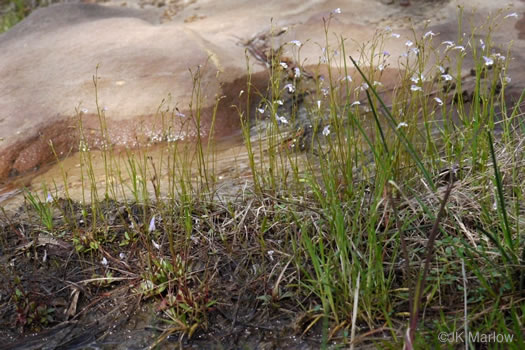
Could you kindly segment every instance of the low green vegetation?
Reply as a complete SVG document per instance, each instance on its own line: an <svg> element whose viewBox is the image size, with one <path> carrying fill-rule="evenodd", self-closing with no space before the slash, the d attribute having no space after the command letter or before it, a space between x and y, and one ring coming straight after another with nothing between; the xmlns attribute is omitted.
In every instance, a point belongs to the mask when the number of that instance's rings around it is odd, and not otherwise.
<svg viewBox="0 0 525 350"><path fill-rule="evenodd" d="M0 0L0 33L5 32L30 14L30 12L38 7L46 6L59 0Z"/></svg>
<svg viewBox="0 0 525 350"><path fill-rule="evenodd" d="M166 322L157 344L173 334L191 337L211 326L210 319L221 316L233 324L270 324L277 313L290 324L290 334L322 333L322 347L335 343L348 347L371 344L379 348L455 348L462 344L441 342L439 333L495 333L513 336L512 342L489 344L495 348L524 349L525 310L524 175L524 127L521 110L522 96L515 102L506 97L508 52L491 41L490 29L504 16L500 14L484 27L472 28L473 34L445 44L432 32L411 39L398 67L387 66L384 42L396 34L382 29L374 40L363 47L361 57L348 57L343 37L336 47L329 46L329 19L326 23L327 42L317 71L306 72L300 61L301 42L285 44L296 56L286 64L279 49L268 53L269 91L253 91L249 71L244 96L249 107L257 99L256 109L238 109L249 168L227 191L215 170L217 163L213 136L214 117L208 139L197 137L193 143L172 139L175 118L181 118L177 108L162 104L156 117L167 127L161 139L167 142L157 163L153 161L145 147L118 154L113 150L106 128L104 108L98 108L104 179L98 180L93 167L94 153L83 136L82 111L78 110L81 139L78 156L82 174L83 199L78 203L69 199L67 168L63 172L63 183L48 184L43 195L27 192L28 210L35 209L33 231L70 241L92 274L86 284L102 288L129 285L131 295L155 301ZM201 71L193 71L194 84L192 113L184 118L201 133ZM380 81L388 69L398 69L398 83L393 90L385 90ZM33 320L42 318L41 327L49 324L54 311L41 306ZM24 288L17 286L12 303L32 303ZM237 319L238 311L255 310L252 321ZM471 350L480 346L466 336L463 343ZM473 67L463 66L466 55L472 56ZM42 256L35 245L27 256ZM10 219L3 230L17 225Z"/></svg>

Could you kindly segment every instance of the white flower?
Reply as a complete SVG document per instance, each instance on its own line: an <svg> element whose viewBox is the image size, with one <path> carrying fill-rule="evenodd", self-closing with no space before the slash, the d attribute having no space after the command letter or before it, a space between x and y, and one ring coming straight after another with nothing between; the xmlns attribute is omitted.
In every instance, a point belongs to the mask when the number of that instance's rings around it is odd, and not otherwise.
<svg viewBox="0 0 525 350"><path fill-rule="evenodd" d="M419 76L418 76L414 74L411 78L410 80L415 83L417 84L420 80Z"/></svg>
<svg viewBox="0 0 525 350"><path fill-rule="evenodd" d="M484 56L483 55L484 62L485 60L485 65L488 66L490 66L494 64L494 60L491 58Z"/></svg>
<svg viewBox="0 0 525 350"><path fill-rule="evenodd" d="M405 44L407 47L411 47L413 44L414 43L410 40L409 40L405 42Z"/></svg>
<svg viewBox="0 0 525 350"><path fill-rule="evenodd" d="M433 38L431 37L438 35L436 34L432 31L429 31L427 32L423 35L424 40L425 39L429 38L427 37Z"/></svg>
<svg viewBox="0 0 525 350"><path fill-rule="evenodd" d="M354 102L349 106L352 107L356 105L360 105L360 101L356 101Z"/></svg>
<svg viewBox="0 0 525 350"><path fill-rule="evenodd" d="M81 113L86 114L88 113L88 109L84 108L82 110L81 108Z"/></svg>
<svg viewBox="0 0 525 350"><path fill-rule="evenodd" d="M341 14L341 9L339 8L337 8L333 10L333 13L336 14Z"/></svg>
<svg viewBox="0 0 525 350"><path fill-rule="evenodd" d="M106 106L105 105L102 109L104 112L108 110L108 107Z"/></svg>
<svg viewBox="0 0 525 350"><path fill-rule="evenodd" d="M330 125L326 125L328 126L325 126L322 132L323 136L325 136L325 137L329 135L330 133Z"/></svg>
<svg viewBox="0 0 525 350"><path fill-rule="evenodd" d="M264 114L265 110L264 108L257 108L257 110L260 114Z"/></svg>
<svg viewBox="0 0 525 350"><path fill-rule="evenodd" d="M106 258L104 257L101 262L101 263L103 266L107 266L108 264L108 262Z"/></svg>
<svg viewBox="0 0 525 350"><path fill-rule="evenodd" d="M279 116L276 114L275 116L277 121L282 124L288 124L288 122L286 118L284 117Z"/></svg>
<svg viewBox="0 0 525 350"><path fill-rule="evenodd" d="M405 122L400 122L397 127L396 129L400 129L402 127L408 127L408 124Z"/></svg>
<svg viewBox="0 0 525 350"><path fill-rule="evenodd" d="M422 88L421 87L416 85L412 85L410 89L413 91L422 91Z"/></svg>
<svg viewBox="0 0 525 350"><path fill-rule="evenodd" d="M409 52L410 54L410 52L415 54L416 55L420 52L418 48L414 47L415 48L411 48Z"/></svg>
<svg viewBox="0 0 525 350"><path fill-rule="evenodd" d="M505 76L504 79L504 80L506 83L510 83L511 82L511 78L509 76Z"/></svg>
<svg viewBox="0 0 525 350"><path fill-rule="evenodd" d="M352 82L352 79L350 75L348 75L346 76L342 78L341 77L341 81L347 81Z"/></svg>
<svg viewBox="0 0 525 350"><path fill-rule="evenodd" d="M437 105L442 106L443 104L442 100L438 97L435 97L434 100L439 104Z"/></svg>
<svg viewBox="0 0 525 350"><path fill-rule="evenodd" d="M480 45L482 50L485 50L485 44L483 40L484 39L479 39Z"/></svg>
<svg viewBox="0 0 525 350"><path fill-rule="evenodd" d="M440 77L446 81L451 81L453 79L451 75L447 74L444 74Z"/></svg>
<svg viewBox="0 0 525 350"><path fill-rule="evenodd" d="M454 42L450 41L443 41L442 44L448 46L446 47L447 49L455 45Z"/></svg>
<svg viewBox="0 0 525 350"><path fill-rule="evenodd" d="M504 56L499 53L496 53L492 55L497 59L499 60L497 61L503 61L505 60L505 56Z"/></svg>
<svg viewBox="0 0 525 350"><path fill-rule="evenodd" d="M298 47L300 47L302 45L301 41L297 40L293 40L289 42L291 43L290 44L294 45Z"/></svg>
<svg viewBox="0 0 525 350"><path fill-rule="evenodd" d="M330 91L326 88L321 88L321 91L324 96L327 96L329 92Z"/></svg>
<svg viewBox="0 0 525 350"><path fill-rule="evenodd" d="M392 32L392 30L390 26L386 26L385 28L385 32L390 33Z"/></svg>
<svg viewBox="0 0 525 350"><path fill-rule="evenodd" d="M280 65L285 69L289 68L288 67L287 63L283 62L280 62Z"/></svg>
<svg viewBox="0 0 525 350"><path fill-rule="evenodd" d="M184 118L186 117L185 114L181 113L180 111L176 110L175 114L177 117Z"/></svg>
<svg viewBox="0 0 525 350"><path fill-rule="evenodd" d="M46 203L50 203L53 202L53 199L50 193L47 194Z"/></svg>
<svg viewBox="0 0 525 350"><path fill-rule="evenodd" d="M276 100L275 103L279 105L283 105L283 101L281 100Z"/></svg>
<svg viewBox="0 0 525 350"><path fill-rule="evenodd" d="M124 260L126 257L125 253L121 252L119 255L119 258L122 260Z"/></svg>
<svg viewBox="0 0 525 350"><path fill-rule="evenodd" d="M288 90L289 93L293 93L295 90L295 88L293 84L289 83L290 84L287 84L283 87Z"/></svg>
<svg viewBox="0 0 525 350"><path fill-rule="evenodd" d="M511 17L518 18L518 14L516 12L512 12L514 13L511 13L505 16L504 19L510 18Z"/></svg>
<svg viewBox="0 0 525 350"><path fill-rule="evenodd" d="M267 253L271 261L275 260L274 259L273 257L274 251L275 250L270 250L268 251L267 252Z"/></svg>
<svg viewBox="0 0 525 350"><path fill-rule="evenodd" d="M373 86L383 86L383 84L379 81L374 81L373 84Z"/></svg>
<svg viewBox="0 0 525 350"><path fill-rule="evenodd" d="M462 52L466 51L465 50L464 46L458 45L452 48L455 50L460 50Z"/></svg>
<svg viewBox="0 0 525 350"><path fill-rule="evenodd" d="M400 34L394 33L393 34L392 32L391 37L396 38L400 38Z"/></svg>
<svg viewBox="0 0 525 350"><path fill-rule="evenodd" d="M441 66L437 66L437 67L442 74L445 74L445 69Z"/></svg>
<svg viewBox="0 0 525 350"><path fill-rule="evenodd" d="M155 221L155 214L151 219L149 225L148 232L152 232L156 230Z"/></svg>
<svg viewBox="0 0 525 350"><path fill-rule="evenodd" d="M379 64L378 66L378 70L381 71L383 71L385 68L383 64Z"/></svg>
<svg viewBox="0 0 525 350"><path fill-rule="evenodd" d="M390 57L390 53L387 51L383 51L383 55L388 57L389 55Z"/></svg>
<svg viewBox="0 0 525 350"><path fill-rule="evenodd" d="M321 101L319 100L317 100L317 106L319 110L321 107Z"/></svg>
<svg viewBox="0 0 525 350"><path fill-rule="evenodd" d="M294 70L294 77L296 78L300 78L301 74L301 72L299 68L297 67L295 67Z"/></svg>
<svg viewBox="0 0 525 350"><path fill-rule="evenodd" d="M365 82L364 81L360 87L361 90L364 91L368 89L369 87L369 85Z"/></svg>
<svg viewBox="0 0 525 350"><path fill-rule="evenodd" d="M153 240L152 239L152 243L154 247L158 250L160 250L161 247L160 244L159 244Z"/></svg>

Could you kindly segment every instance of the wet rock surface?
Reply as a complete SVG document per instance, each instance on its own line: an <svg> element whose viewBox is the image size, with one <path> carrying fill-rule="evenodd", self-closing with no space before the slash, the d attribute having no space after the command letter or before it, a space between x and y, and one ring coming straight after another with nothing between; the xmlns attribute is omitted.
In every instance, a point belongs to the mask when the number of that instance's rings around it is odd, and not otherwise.
<svg viewBox="0 0 525 350"><path fill-rule="evenodd" d="M237 0L229 0L228 4L214 1L126 2L109 1L101 4L79 3L54 5L37 10L13 28L0 36L0 73L3 79L0 91L0 181L38 169L43 165L78 150L80 138L77 129L81 114L90 147L99 148L103 145L100 129L99 114L102 109L107 121L107 136L117 146L133 147L140 143L195 137L197 130L191 122L185 122L181 115L191 116L190 104L195 97L193 87L197 75L202 88L199 105L202 109L201 135L207 135L217 96L227 97L219 103L216 134L221 137L239 130L239 118L230 105L240 103L239 93L246 86L246 46L251 59L253 72L264 72L267 68L257 60L261 46L279 46L291 40L302 40L301 59L305 63L316 64L325 35L322 18L328 18L334 9L341 8L343 12L331 21L330 32L347 36L347 54L356 55L362 43L370 39L379 28L391 26L404 37L410 37L409 28L413 25L423 31L424 26L440 33L439 40L456 40L458 35L456 23L458 1L414 1L406 8L397 2L386 4L380 1L353 1L350 9L345 1L271 1L260 4ZM516 59L509 72L521 73L518 67L523 58L521 20L502 23L494 42L516 40L512 49ZM471 23L481 23L489 12L512 4L515 11L524 7L523 2L511 1L496 4L482 0L464 2L465 14L478 10ZM407 50L402 39L388 41L385 46L392 56L392 63ZM165 127L158 118L160 105L170 112L170 135L165 134ZM267 74L260 74L253 82L262 91L266 85ZM93 78L97 70L98 111ZM329 34L329 41L335 44L339 38ZM284 54L293 57L292 48L288 47ZM193 100L193 113L198 104ZM272 39L271 33L280 35Z"/></svg>
<svg viewBox="0 0 525 350"><path fill-rule="evenodd" d="M85 3L60 4L39 9L0 37L0 70L3 80L0 91L0 181L6 182L8 178L32 171L53 160L78 150L80 137L77 131L80 113L92 148L102 145L98 112L103 108L107 121L107 135L115 145L132 147L141 142L157 141L168 138L190 138L196 135L195 126L176 117L182 114L189 116L195 75L198 74L204 92L199 103L202 108L202 134L206 136L217 95L227 97L219 104L216 135L223 136L239 130L238 116L229 106L239 103L238 95L245 85L246 65L244 44L257 33L268 32L272 26L290 28L280 40L299 39L320 42L324 36L322 22L336 7L344 7L345 1L289 1L285 3L274 1L257 4L257 11L253 11L254 3L232 0L228 4L209 1L133 2L105 2L101 5ZM397 8L378 3L371 7L368 1L357 1L334 24L333 31L347 33L360 40L365 40L373 35L377 25L400 12ZM164 99L172 112L172 135L162 135L163 124L157 119L159 107ZM305 45L304 56L313 62L319 57L318 45ZM262 90L265 85L265 74L257 81L251 80ZM93 79L97 68L98 111ZM253 72L262 72L266 67L254 63ZM377 6L385 17L377 20ZM358 48L357 43L349 52Z"/></svg>

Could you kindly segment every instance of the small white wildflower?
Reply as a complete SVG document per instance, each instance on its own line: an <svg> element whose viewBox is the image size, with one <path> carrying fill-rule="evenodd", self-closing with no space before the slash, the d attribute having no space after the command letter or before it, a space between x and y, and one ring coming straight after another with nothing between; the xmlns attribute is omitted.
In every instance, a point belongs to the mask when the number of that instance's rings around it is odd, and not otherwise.
<svg viewBox="0 0 525 350"><path fill-rule="evenodd" d="M437 105L442 106L443 104L442 100L438 97L435 97L434 100L439 104Z"/></svg>
<svg viewBox="0 0 525 350"><path fill-rule="evenodd" d="M319 100L317 100L317 106L319 110L321 107L321 101Z"/></svg>
<svg viewBox="0 0 525 350"><path fill-rule="evenodd" d="M281 100L275 100L275 103L279 105L283 105L283 101Z"/></svg>
<svg viewBox="0 0 525 350"><path fill-rule="evenodd" d="M506 57L502 55L499 53L495 53L493 56L499 61L504 61Z"/></svg>
<svg viewBox="0 0 525 350"><path fill-rule="evenodd" d="M107 266L108 264L108 262L106 258L104 257L101 262L101 263L103 266Z"/></svg>
<svg viewBox="0 0 525 350"><path fill-rule="evenodd" d="M341 14L342 12L340 8L337 8L333 10L333 13L336 14Z"/></svg>
<svg viewBox="0 0 525 350"><path fill-rule="evenodd" d="M453 49L456 50L461 50L459 51L463 52L465 51L465 47L460 45L456 45L458 46L454 46Z"/></svg>
<svg viewBox="0 0 525 350"><path fill-rule="evenodd" d="M153 240L152 239L152 243L154 247L158 250L160 250L161 247L160 244L159 244Z"/></svg>
<svg viewBox="0 0 525 350"><path fill-rule="evenodd" d="M415 85L411 85L411 88L409 88L413 91L422 91L422 88L419 86Z"/></svg>
<svg viewBox="0 0 525 350"><path fill-rule="evenodd" d="M241 95L244 94L244 90L240 90L239 95L239 97L243 96Z"/></svg>
<svg viewBox="0 0 525 350"><path fill-rule="evenodd" d="M360 101L357 101L353 102L350 106L352 107L356 105L360 105L361 104Z"/></svg>
<svg viewBox="0 0 525 350"><path fill-rule="evenodd" d="M418 55L420 51L418 48L414 47L415 48L411 48L409 52L410 53L414 53L412 54Z"/></svg>
<svg viewBox="0 0 525 350"><path fill-rule="evenodd" d="M121 252L120 254L119 252L119 258L122 260L124 260L126 257L125 253Z"/></svg>
<svg viewBox="0 0 525 350"><path fill-rule="evenodd" d="M270 250L268 251L267 252L267 253L271 261L275 260L274 259L273 257L274 251L275 250Z"/></svg>
<svg viewBox="0 0 525 350"><path fill-rule="evenodd" d="M186 115L177 110L175 113L175 116L182 118L185 118L186 116Z"/></svg>
<svg viewBox="0 0 525 350"><path fill-rule="evenodd" d="M257 108L257 110L260 114L264 114L265 110L264 108Z"/></svg>
<svg viewBox="0 0 525 350"><path fill-rule="evenodd" d="M516 12L512 12L514 13L511 13L505 16L504 19L511 18L511 17L515 18L518 18L518 14Z"/></svg>
<svg viewBox="0 0 525 350"><path fill-rule="evenodd" d="M288 64L284 62L280 62L280 65L285 69L289 68L288 67Z"/></svg>
<svg viewBox="0 0 525 350"><path fill-rule="evenodd" d="M444 74L440 77L446 81L451 81L453 79L451 75L447 74Z"/></svg>
<svg viewBox="0 0 525 350"><path fill-rule="evenodd" d="M108 110L108 107L106 106L105 105L102 109L104 112Z"/></svg>
<svg viewBox="0 0 525 350"><path fill-rule="evenodd" d="M365 82L364 81L360 87L361 90L364 91L368 89L369 87L369 85Z"/></svg>
<svg viewBox="0 0 525 350"><path fill-rule="evenodd" d="M330 133L330 125L326 125L328 126L325 126L322 132L323 136L325 136L325 137L329 135Z"/></svg>
<svg viewBox="0 0 525 350"><path fill-rule="evenodd" d="M341 77L341 81L347 81L352 82L352 79L350 75L348 75L346 76L342 78Z"/></svg>
<svg viewBox="0 0 525 350"><path fill-rule="evenodd" d="M410 47L414 44L413 43L411 40L409 40L405 42L405 46Z"/></svg>
<svg viewBox="0 0 525 350"><path fill-rule="evenodd" d="M408 127L408 124L405 122L400 122L397 127L396 129L400 129L402 127Z"/></svg>
<svg viewBox="0 0 525 350"><path fill-rule="evenodd" d="M398 39L396 38L400 38L400 34L394 33L392 33L391 36L392 37Z"/></svg>
<svg viewBox="0 0 525 350"><path fill-rule="evenodd" d="M284 117L278 116L276 113L276 119L279 123L284 124L288 124L288 120Z"/></svg>
<svg viewBox="0 0 525 350"><path fill-rule="evenodd" d="M504 79L505 83L510 83L511 81L511 77L507 76L505 76Z"/></svg>
<svg viewBox="0 0 525 350"><path fill-rule="evenodd" d="M432 37L438 35L436 34L432 31L430 31L426 32L423 36L423 39L427 39L429 36L432 40Z"/></svg>
<svg viewBox="0 0 525 350"><path fill-rule="evenodd" d="M418 76L414 74L411 78L410 80L416 84L420 81L420 80L419 76Z"/></svg>
<svg viewBox="0 0 525 350"><path fill-rule="evenodd" d="M50 193L47 194L46 203L50 203L53 202L53 199Z"/></svg>
<svg viewBox="0 0 525 350"><path fill-rule="evenodd" d="M289 93L293 93L295 90L295 88L293 84L289 83L290 84L287 84L283 87L288 90Z"/></svg>
<svg viewBox="0 0 525 350"><path fill-rule="evenodd" d="M385 28L385 32L390 33L392 32L392 28L390 26L386 26Z"/></svg>
<svg viewBox="0 0 525 350"><path fill-rule="evenodd" d="M327 96L329 92L330 91L326 88L321 88L321 91L324 96Z"/></svg>
<svg viewBox="0 0 525 350"><path fill-rule="evenodd" d="M294 45L298 47L302 46L302 42L298 40L294 40L290 41L290 44Z"/></svg>
<svg viewBox="0 0 525 350"><path fill-rule="evenodd" d="M444 46L445 44L447 49L454 46L455 45L454 42L450 41L443 41L442 43Z"/></svg>
<svg viewBox="0 0 525 350"><path fill-rule="evenodd" d="M301 72L299 68L297 67L295 67L294 70L294 77L296 78L300 78L301 74Z"/></svg>
<svg viewBox="0 0 525 350"><path fill-rule="evenodd" d="M386 67L382 64L379 64L378 66L378 70L382 72L385 68Z"/></svg>
<svg viewBox="0 0 525 350"><path fill-rule="evenodd" d="M374 81L373 84L373 86L383 86L383 84L379 81Z"/></svg>
<svg viewBox="0 0 525 350"><path fill-rule="evenodd" d="M445 69L441 66L437 66L437 67L442 74L445 74Z"/></svg>
<svg viewBox="0 0 525 350"><path fill-rule="evenodd" d="M479 39L481 49L484 50L485 50L485 46L486 47L484 42L483 39Z"/></svg>
<svg viewBox="0 0 525 350"><path fill-rule="evenodd" d="M490 66L494 64L494 60L493 59L489 57L483 56L483 58L485 62L485 63L486 66Z"/></svg>
<svg viewBox="0 0 525 350"><path fill-rule="evenodd" d="M387 51L383 51L383 55L388 57L389 55L390 57L390 53Z"/></svg>
<svg viewBox="0 0 525 350"><path fill-rule="evenodd" d="M149 225L148 232L152 232L156 230L155 221L155 214L151 219Z"/></svg>
<svg viewBox="0 0 525 350"><path fill-rule="evenodd" d="M88 113L88 109L84 108L82 110L81 108L81 112L84 114L87 114Z"/></svg>

